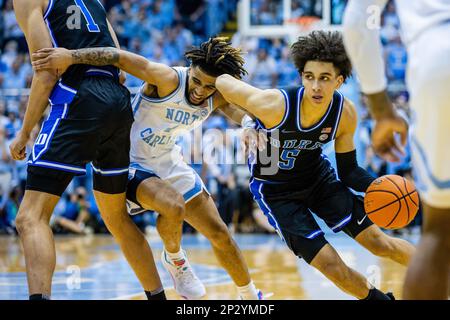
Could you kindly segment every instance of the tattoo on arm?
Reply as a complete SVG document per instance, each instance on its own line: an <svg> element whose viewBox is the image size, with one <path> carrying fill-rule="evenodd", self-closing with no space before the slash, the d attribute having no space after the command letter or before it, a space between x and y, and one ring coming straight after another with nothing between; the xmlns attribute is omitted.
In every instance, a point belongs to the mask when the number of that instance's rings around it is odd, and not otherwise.
<svg viewBox="0 0 450 320"><path fill-rule="evenodd" d="M115 65L119 60L119 50L116 48L108 48L105 47L101 48L87 48L75 50L72 51L72 57L75 64L86 64L98 66L111 65Z"/></svg>

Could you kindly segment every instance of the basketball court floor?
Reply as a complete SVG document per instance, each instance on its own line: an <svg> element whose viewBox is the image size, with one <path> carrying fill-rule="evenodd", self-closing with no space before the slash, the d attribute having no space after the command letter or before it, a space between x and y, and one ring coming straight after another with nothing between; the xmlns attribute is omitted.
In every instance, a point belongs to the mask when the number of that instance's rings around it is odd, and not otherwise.
<svg viewBox="0 0 450 320"><path fill-rule="evenodd" d="M91 235L89 236L56 236L57 264L53 280L52 299L89 300L120 299L144 299L143 290L112 237L108 235ZM327 299L354 299L338 289L329 281L303 261L295 257L287 248L277 235L243 235L234 236L244 255L256 286L262 290L268 299L312 299L316 300ZM363 274L373 283L385 291L392 291L397 298L401 298L401 290L406 268L394 262L374 256L342 233L336 234L328 233L327 238L337 250L346 263ZM186 251L195 271L207 288L207 295L204 299L237 299L237 293L228 275L218 264L207 240L199 235L185 235L183 239L183 247ZM0 236L0 300L28 299L24 258L18 237ZM175 292L169 275L162 267L160 260L162 244L157 235L150 234L148 238L154 253L168 299L180 299ZM417 243L418 235L405 238L413 243Z"/></svg>

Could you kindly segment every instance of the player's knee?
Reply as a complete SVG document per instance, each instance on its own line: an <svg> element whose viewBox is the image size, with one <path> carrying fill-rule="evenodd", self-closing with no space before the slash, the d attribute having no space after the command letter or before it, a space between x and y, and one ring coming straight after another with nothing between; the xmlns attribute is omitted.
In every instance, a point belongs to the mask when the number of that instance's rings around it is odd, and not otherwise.
<svg viewBox="0 0 450 320"><path fill-rule="evenodd" d="M102 215L102 219L108 229L113 235L120 234L120 233L125 231L125 227L131 223L133 223L126 211L122 212L121 210L121 212L117 212L117 214L114 214Z"/></svg>
<svg viewBox="0 0 450 320"><path fill-rule="evenodd" d="M394 239L385 235L384 236L376 235L369 241L369 242L366 247L371 253L377 256L382 257L389 257L395 249Z"/></svg>
<svg viewBox="0 0 450 320"><path fill-rule="evenodd" d="M171 219L175 220L180 221L184 220L185 212L185 204L184 199L180 194L176 193L171 195L170 194L169 200L170 198L170 202L166 207L165 212L161 212L161 214L165 214Z"/></svg>
<svg viewBox="0 0 450 320"><path fill-rule="evenodd" d="M33 230L36 225L36 224L40 222L40 219L35 217L35 215L31 215L29 211L26 214L24 210L19 210L19 212L17 216L16 217L15 223L17 231L18 231L19 235L22 235Z"/></svg>

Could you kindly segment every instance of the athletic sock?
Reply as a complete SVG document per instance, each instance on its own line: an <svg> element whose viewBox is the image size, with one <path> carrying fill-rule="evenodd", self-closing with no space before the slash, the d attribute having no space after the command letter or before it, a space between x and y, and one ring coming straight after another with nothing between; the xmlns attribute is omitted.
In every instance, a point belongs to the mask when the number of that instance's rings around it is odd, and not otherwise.
<svg viewBox="0 0 450 320"><path fill-rule="evenodd" d="M369 293L367 297L361 300L392 300L391 297L379 290L375 288L373 288L369 290Z"/></svg>
<svg viewBox="0 0 450 320"><path fill-rule="evenodd" d="M237 286L237 289L240 296L243 300L258 300L258 292L252 280L250 283L246 285L241 287Z"/></svg>
<svg viewBox="0 0 450 320"><path fill-rule="evenodd" d="M167 300L165 294L163 287L162 287L158 289L153 291L145 291L146 297L147 295L147 300Z"/></svg>
<svg viewBox="0 0 450 320"><path fill-rule="evenodd" d="M33 294L29 296L29 300L51 300L50 297L50 296L43 294Z"/></svg>
<svg viewBox="0 0 450 320"><path fill-rule="evenodd" d="M182 249L181 250L181 246L179 251L175 253L171 253L164 249L165 253L169 259L173 262L175 261L184 260L185 258L185 256Z"/></svg>

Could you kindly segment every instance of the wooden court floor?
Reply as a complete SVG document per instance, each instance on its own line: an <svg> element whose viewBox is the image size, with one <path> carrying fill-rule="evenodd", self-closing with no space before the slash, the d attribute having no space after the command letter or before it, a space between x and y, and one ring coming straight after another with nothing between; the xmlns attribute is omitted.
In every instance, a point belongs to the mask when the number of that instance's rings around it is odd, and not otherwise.
<svg viewBox="0 0 450 320"><path fill-rule="evenodd" d="M53 280L52 299L80 299L84 300L123 299L145 299L140 285L111 236L105 235L93 235L91 236L56 236L57 264ZM282 300L287 299L354 299L338 289L329 281L302 260L295 257L276 235L236 235L234 236L244 255L256 286L262 290L268 299ZM406 268L394 262L373 256L344 234L327 234L327 238L337 250L346 263L363 274L384 291L392 291L397 298L401 298L401 290ZM231 280L225 271L219 266L207 240L202 236L188 235L183 237L183 246L195 271L207 288L207 299L237 299L237 293ZM27 299L27 288L24 259L18 237L0 236L0 300ZM152 247L159 271L169 299L180 299L174 291L171 279L159 261L162 248L162 244L157 235L150 234L148 239ZM412 236L406 239L416 244L418 236Z"/></svg>

